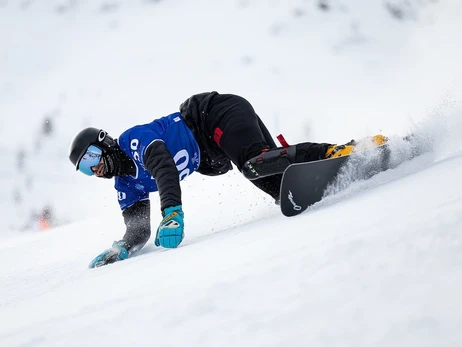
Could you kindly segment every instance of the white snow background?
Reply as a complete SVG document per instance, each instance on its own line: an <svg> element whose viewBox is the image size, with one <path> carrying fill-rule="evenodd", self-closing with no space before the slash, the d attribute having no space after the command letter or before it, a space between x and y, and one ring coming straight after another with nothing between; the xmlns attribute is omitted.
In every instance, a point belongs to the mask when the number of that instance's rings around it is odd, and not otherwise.
<svg viewBox="0 0 462 347"><path fill-rule="evenodd" d="M462 346L462 183L462 3L458 0L420 1L186 0L141 1L0 1L0 226L0 346ZM435 150L329 197L298 217L284 218L273 202L235 171L223 177L209 178L196 173L182 182L186 238L176 250L157 249L151 240L138 255L122 262L94 270L86 269L91 259L124 235L124 225L111 182L77 174L67 159L68 144L80 129L87 126L101 127L116 137L125 129L177 111L179 104L192 94L209 90L239 94L248 98L274 135L282 133L291 144L303 141L342 142L381 132L392 137L417 131L433 138ZM31 211L50 204L63 225L46 232L19 231ZM161 219L157 195L151 194L153 230ZM54 131L47 139L39 133L45 116L53 120ZM26 166L19 170L15 159L22 148L26 154ZM402 9L402 20L392 17L386 5Z"/></svg>

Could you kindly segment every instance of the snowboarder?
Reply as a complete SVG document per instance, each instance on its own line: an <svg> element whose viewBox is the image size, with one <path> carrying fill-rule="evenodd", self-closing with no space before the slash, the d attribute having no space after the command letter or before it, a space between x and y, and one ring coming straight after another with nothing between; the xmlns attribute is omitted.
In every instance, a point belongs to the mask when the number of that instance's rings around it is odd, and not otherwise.
<svg viewBox="0 0 462 347"><path fill-rule="evenodd" d="M307 142L289 146L282 137L278 137L283 147L277 147L266 127L247 100L237 95L208 92L194 95L180 105L180 111L142 125L137 125L124 131L117 139L113 139L106 131L95 128L86 128L77 134L70 146L69 157L76 169L87 175L105 178L115 178L115 187L126 226L126 232L122 239L113 243L112 247L97 256L90 264L91 268L104 265L128 258L131 254L143 247L151 236L149 193L158 190L163 218L156 232L155 245L170 248L177 248L184 238L184 226L180 182L194 171L211 176L224 174L233 168L231 162L257 187L272 197L278 203L283 170L292 163L305 162L346 155L354 151L354 142L344 145ZM385 137L379 135L372 139L378 146L386 141Z"/></svg>

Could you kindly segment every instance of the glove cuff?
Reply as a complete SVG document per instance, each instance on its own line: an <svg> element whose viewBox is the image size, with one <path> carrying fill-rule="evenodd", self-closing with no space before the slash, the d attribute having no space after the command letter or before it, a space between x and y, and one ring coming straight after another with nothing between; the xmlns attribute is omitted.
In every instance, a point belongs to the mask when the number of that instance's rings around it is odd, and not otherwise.
<svg viewBox="0 0 462 347"><path fill-rule="evenodd" d="M165 208L162 212L162 216L164 217L172 213L173 212L179 212L180 215L183 215L182 206L183 205L176 205L178 206L173 206Z"/></svg>

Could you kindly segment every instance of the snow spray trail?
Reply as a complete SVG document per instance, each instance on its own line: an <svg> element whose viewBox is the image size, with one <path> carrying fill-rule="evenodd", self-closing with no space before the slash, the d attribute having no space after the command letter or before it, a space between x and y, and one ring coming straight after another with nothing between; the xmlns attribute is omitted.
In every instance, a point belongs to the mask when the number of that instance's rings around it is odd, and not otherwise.
<svg viewBox="0 0 462 347"><path fill-rule="evenodd" d="M444 113L435 111L428 119L413 125L407 134L389 136L387 159L388 170L381 172L385 153L378 151L361 155L343 167L337 178L326 190L322 205L333 202L358 193L362 191L400 178L428 167L437 162L456 155L462 150L462 119L460 110ZM336 198L331 197L336 194Z"/></svg>

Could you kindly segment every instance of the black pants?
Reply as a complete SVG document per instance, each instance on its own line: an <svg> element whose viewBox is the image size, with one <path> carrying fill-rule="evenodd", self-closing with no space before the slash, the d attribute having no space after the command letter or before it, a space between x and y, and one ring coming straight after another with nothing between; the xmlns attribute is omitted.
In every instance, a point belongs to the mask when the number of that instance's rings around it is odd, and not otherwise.
<svg viewBox="0 0 462 347"><path fill-rule="evenodd" d="M205 122L207 132L213 136L213 138L220 148L237 167L240 171L245 161L261 153L264 148L268 149L277 147L268 130L254 110L251 104L245 99L237 95L221 94L213 97Z"/></svg>
<svg viewBox="0 0 462 347"><path fill-rule="evenodd" d="M205 121L206 130L213 138L220 148L226 155L237 167L241 171L243 164L248 160L260 154L264 149L273 149L277 147L271 135L266 127L249 102L245 99L239 96L230 94L218 94L211 100L209 109ZM303 143L297 146L296 162L302 162L320 159L321 155L325 153L327 144ZM257 187L277 200L279 199L282 174L278 174L251 181ZM299 146L302 150L298 151Z"/></svg>

